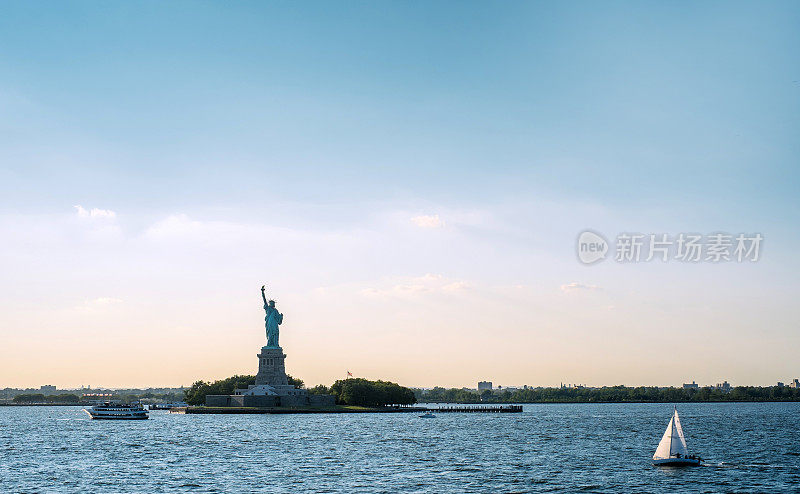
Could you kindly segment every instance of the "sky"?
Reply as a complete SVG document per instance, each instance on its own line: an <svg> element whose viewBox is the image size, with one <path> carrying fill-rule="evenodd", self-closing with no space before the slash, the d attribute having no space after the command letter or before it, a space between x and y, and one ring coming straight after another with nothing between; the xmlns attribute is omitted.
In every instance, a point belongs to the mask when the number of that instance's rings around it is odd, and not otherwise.
<svg viewBox="0 0 800 494"><path fill-rule="evenodd" d="M414 386L474 387L479 379L502 385L679 385L684 382L768 385L800 377L798 282L800 155L800 6L795 2L124 2L3 2L0 15L0 387L175 386L257 371L256 354L265 341L260 289L263 283L285 317L280 336L289 373L313 385L353 375ZM757 262L578 262L575 239L587 228L612 240L620 233L760 233L764 239Z"/></svg>

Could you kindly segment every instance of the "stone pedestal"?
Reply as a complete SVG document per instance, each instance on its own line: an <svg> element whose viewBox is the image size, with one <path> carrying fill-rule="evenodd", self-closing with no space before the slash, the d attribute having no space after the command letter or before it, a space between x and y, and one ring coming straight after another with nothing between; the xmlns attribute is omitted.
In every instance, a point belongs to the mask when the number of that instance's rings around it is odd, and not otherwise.
<svg viewBox="0 0 800 494"><path fill-rule="evenodd" d="M257 385L284 386L288 385L288 381L285 370L285 355L280 347L275 348L267 347L262 347L260 354L256 355L259 359L259 366L255 384Z"/></svg>
<svg viewBox="0 0 800 494"><path fill-rule="evenodd" d="M297 388L289 384L285 370L285 355L280 347L268 347L264 346L257 356L259 360L259 366L255 384L250 386L246 389L237 389L233 395L206 395L206 406L223 407L316 407L330 407L335 405L335 397L331 395L309 395L306 389Z"/></svg>

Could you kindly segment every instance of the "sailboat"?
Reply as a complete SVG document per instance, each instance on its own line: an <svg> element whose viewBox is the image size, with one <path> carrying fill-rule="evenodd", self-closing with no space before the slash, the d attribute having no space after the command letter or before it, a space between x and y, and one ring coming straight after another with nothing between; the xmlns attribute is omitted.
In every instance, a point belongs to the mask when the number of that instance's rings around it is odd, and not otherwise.
<svg viewBox="0 0 800 494"><path fill-rule="evenodd" d="M698 457L689 454L676 407L675 408L672 417L661 440L653 457L653 464L664 466L692 466L699 465L702 460Z"/></svg>

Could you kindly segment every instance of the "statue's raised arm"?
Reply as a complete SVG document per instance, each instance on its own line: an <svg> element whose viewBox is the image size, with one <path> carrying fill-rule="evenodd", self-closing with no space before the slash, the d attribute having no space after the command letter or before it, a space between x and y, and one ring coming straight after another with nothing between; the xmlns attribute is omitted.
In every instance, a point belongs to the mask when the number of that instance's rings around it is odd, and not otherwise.
<svg viewBox="0 0 800 494"><path fill-rule="evenodd" d="M265 296L265 285L262 285L261 290L262 299L265 306L267 305L267 300Z"/></svg>

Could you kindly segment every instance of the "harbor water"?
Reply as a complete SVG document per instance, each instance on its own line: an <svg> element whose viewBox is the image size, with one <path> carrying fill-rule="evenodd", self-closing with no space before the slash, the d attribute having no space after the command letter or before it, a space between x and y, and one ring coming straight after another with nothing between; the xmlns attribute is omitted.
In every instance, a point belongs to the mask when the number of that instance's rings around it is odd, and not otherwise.
<svg viewBox="0 0 800 494"><path fill-rule="evenodd" d="M707 459L703 467L671 469L653 467L650 460L672 413L673 404L575 404L525 405L523 413L440 414L434 419L419 419L418 414L186 415L155 411L145 421L93 421L78 407L0 407L0 487L5 492L575 492L800 492L800 403L706 403L677 405L690 451Z"/></svg>

